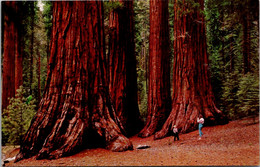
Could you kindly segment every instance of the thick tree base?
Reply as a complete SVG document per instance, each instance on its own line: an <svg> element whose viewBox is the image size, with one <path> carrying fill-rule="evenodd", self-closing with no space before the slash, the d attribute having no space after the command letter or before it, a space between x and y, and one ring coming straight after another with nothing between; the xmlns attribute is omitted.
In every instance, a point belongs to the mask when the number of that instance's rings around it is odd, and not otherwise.
<svg viewBox="0 0 260 167"><path fill-rule="evenodd" d="M118 138L108 146L107 145L107 149L108 149L115 152L122 152L128 150L133 150L133 146L130 140L123 136L118 136Z"/></svg>
<svg viewBox="0 0 260 167"><path fill-rule="evenodd" d="M156 128L151 125L149 126L145 126L144 129L139 132L138 137L145 138L150 136L154 134L156 130Z"/></svg>
<svg viewBox="0 0 260 167"><path fill-rule="evenodd" d="M91 141L97 146L100 141L99 145L105 147L110 150L119 152L129 150L133 150L133 146L130 140L121 133L120 125L121 125L112 108L112 106L108 107L111 103L108 98L107 92L102 89L98 89L100 90L92 100L94 105L99 107L94 109L90 117L82 116L87 112L83 110L82 95L82 86L80 80L70 85L68 89L62 111L58 120L56 120L55 125L45 139L41 139L43 135L35 135L31 133L28 134L26 140L30 141L23 144L19 153L16 158L16 162L22 159L31 157L36 154L36 159L55 159L81 151L85 141ZM31 126L32 132L47 133L45 129L39 129L38 126ZM39 145L35 147L35 143L30 143L33 141L39 141L39 138L43 143L41 148ZM113 113L115 117L114 119L109 115ZM42 113L35 116L42 117ZM43 123L49 120L47 119L43 119ZM90 135L90 133L95 134L97 135ZM93 138L99 139L97 141ZM34 119L38 121L38 118ZM40 148L40 151L36 150ZM115 119L117 123L113 120Z"/></svg>
<svg viewBox="0 0 260 167"><path fill-rule="evenodd" d="M222 112L216 108L214 104L213 103L211 110L212 108L211 112L209 109L205 109L202 111L197 108L189 108L189 105L187 105L188 110L183 110L179 105L175 105L176 108L174 108L160 131L159 131L154 135L154 139L161 139L171 134L173 129L173 126L176 125L180 133L187 133L198 129L198 124L197 119L199 116L201 112L205 121L203 126L211 126L227 124L229 121L226 116L224 116Z"/></svg>

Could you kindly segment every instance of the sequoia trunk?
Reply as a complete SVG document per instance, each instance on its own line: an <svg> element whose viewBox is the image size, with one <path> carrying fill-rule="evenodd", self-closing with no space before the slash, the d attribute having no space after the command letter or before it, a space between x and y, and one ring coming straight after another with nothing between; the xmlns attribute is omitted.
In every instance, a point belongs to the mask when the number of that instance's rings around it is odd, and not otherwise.
<svg viewBox="0 0 260 167"><path fill-rule="evenodd" d="M9 1L5 1L7 2L3 2L4 10L3 8L4 14L4 35L3 40L4 38L3 45L4 50L3 55L3 62L2 95L2 110L7 108L9 104L9 102L8 98L14 97L16 89L18 89L22 84L22 58L20 40L20 33L19 29L20 25L19 14L19 7L20 3L19 2Z"/></svg>
<svg viewBox="0 0 260 167"><path fill-rule="evenodd" d="M159 0L150 0L150 27L149 50L149 78L148 101L148 114L146 124L145 126L139 134L140 137L147 137L153 134L162 127L163 124L169 113L171 108L170 85L170 68L169 45L169 41L168 6L168 0L163 1Z"/></svg>
<svg viewBox="0 0 260 167"><path fill-rule="evenodd" d="M106 77L106 66L104 56L103 11L103 5L101 1L55 1L53 4L53 25L51 42L50 47L50 57L45 90L38 110L25 136L19 153L16 158L16 161L30 157L37 154L36 159L49 158L58 158L78 151L85 145L91 145L96 144L99 146L106 146L106 148L115 151L122 151L133 148L132 144L122 133L119 127L121 124L113 108L108 90L108 80Z"/></svg>
<svg viewBox="0 0 260 167"><path fill-rule="evenodd" d="M197 118L200 114L204 117L206 125L212 125L227 122L222 112L218 110L214 102L214 97L209 80L209 70L207 53L206 48L205 23L203 16L203 14L199 11L204 9L204 0L195 0L195 2L199 3L200 7L191 9L189 3L187 6L179 3L178 0L175 0L174 11L174 51L175 54L173 68L173 93L172 110L168 118L160 131L155 134L155 139L162 138L166 136L172 129L175 124L178 127L179 131L183 133L197 129ZM182 11L190 11L187 13Z"/></svg>
<svg viewBox="0 0 260 167"><path fill-rule="evenodd" d="M110 33L109 34L109 85L109 89L111 93L111 97L115 108L116 113L123 125L125 133L129 136L135 134L140 130L141 124L140 116L139 111L137 99L137 80L136 63L134 39L133 24L133 1L120 1L123 7L115 9L110 13L109 22Z"/></svg>

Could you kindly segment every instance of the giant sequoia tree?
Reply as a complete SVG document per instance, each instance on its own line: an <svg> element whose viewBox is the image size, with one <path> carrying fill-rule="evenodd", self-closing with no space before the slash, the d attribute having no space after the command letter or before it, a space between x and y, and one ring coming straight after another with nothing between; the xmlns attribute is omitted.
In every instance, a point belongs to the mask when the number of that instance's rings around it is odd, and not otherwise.
<svg viewBox="0 0 260 167"><path fill-rule="evenodd" d="M8 98L14 97L16 89L18 89L22 84L22 58L20 41L21 37L20 30L21 26L20 15L20 10L21 2L7 1L3 3L4 21L3 46L4 50L3 55L3 61L2 94L2 109L6 109L9 103Z"/></svg>
<svg viewBox="0 0 260 167"><path fill-rule="evenodd" d="M137 82L136 63L134 39L133 22L133 1L120 1L121 7L116 8L110 13L109 20L109 28L110 30L109 35L110 39L109 44L109 84L109 88L116 113L122 123L125 132L128 136L137 133L140 128L141 123L138 106L137 97Z"/></svg>
<svg viewBox="0 0 260 167"><path fill-rule="evenodd" d="M204 117L206 125L210 125L227 122L221 111L216 107L211 85L209 81L209 72L206 41L205 27L205 23L203 15L201 11L204 9L204 0L195 0L197 5L192 5L188 3L175 0L174 11L174 50L173 79L173 93L172 110L168 118L160 131L155 134L156 139L166 136L175 124L179 128L180 132L188 132L196 129L198 124L196 120L200 114Z"/></svg>
<svg viewBox="0 0 260 167"><path fill-rule="evenodd" d="M159 0L150 0L150 27L149 50L149 78L148 101L148 115L145 127L143 129L139 134L140 137L147 137L153 134L162 127L163 124L168 115L171 108L170 87L170 72L169 41L168 6L168 0L163 1Z"/></svg>
<svg viewBox="0 0 260 167"><path fill-rule="evenodd" d="M20 151L16 158L16 161L36 155L36 159L47 158L57 158L78 151L83 145L87 144L91 145L96 142L100 145L114 151L121 151L133 148L132 144L121 132L122 127L112 105L108 89L104 48L103 13L103 5L101 1L58 1L53 3L53 21L52 38L50 46L50 56L49 65L45 90L37 112L25 136L21 145Z"/></svg>

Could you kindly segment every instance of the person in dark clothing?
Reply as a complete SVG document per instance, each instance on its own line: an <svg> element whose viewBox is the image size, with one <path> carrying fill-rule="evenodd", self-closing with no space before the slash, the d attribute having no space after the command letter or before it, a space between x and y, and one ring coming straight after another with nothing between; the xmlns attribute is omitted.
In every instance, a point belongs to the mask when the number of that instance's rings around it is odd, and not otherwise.
<svg viewBox="0 0 260 167"><path fill-rule="evenodd" d="M175 140L179 140L179 135L178 130L175 124L173 127L173 128L174 142Z"/></svg>

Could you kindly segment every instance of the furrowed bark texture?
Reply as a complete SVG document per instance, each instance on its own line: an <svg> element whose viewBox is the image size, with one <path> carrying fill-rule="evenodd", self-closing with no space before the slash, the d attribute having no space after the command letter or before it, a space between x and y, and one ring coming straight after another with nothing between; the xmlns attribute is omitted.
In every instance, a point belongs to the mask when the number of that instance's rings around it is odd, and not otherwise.
<svg viewBox="0 0 260 167"><path fill-rule="evenodd" d="M14 97L16 89L18 89L22 84L22 58L20 42L20 32L19 28L21 25L20 26L19 13L19 7L20 3L19 2L9 1L5 1L7 2L3 2L4 20L4 40L3 45L4 49L3 56L3 60L2 93L2 111L8 107L9 103L8 97L9 98Z"/></svg>
<svg viewBox="0 0 260 167"><path fill-rule="evenodd" d="M141 122L138 105L137 96L137 82L136 61L135 52L133 25L133 1L120 1L122 7L114 10L110 13L109 22L109 26L110 30L109 35L109 89L111 93L112 102L114 103L116 113L120 120L123 126L125 132L128 137L140 131Z"/></svg>
<svg viewBox="0 0 260 167"><path fill-rule="evenodd" d="M160 131L155 134L155 139L163 138L170 132L172 131L173 125L177 126L180 132L185 133L197 129L197 117L201 114L205 120L205 125L212 125L226 123L227 121L223 114L216 106L214 102L214 97L209 80L209 73L208 60L206 48L205 23L203 16L199 11L199 9L193 9L188 13L183 13L188 9L183 5L179 6L176 0L174 7L175 16L174 21L174 54L175 52L173 68L173 93L172 110L168 118ZM200 4L200 10L204 9L204 0L194 0Z"/></svg>
<svg viewBox="0 0 260 167"><path fill-rule="evenodd" d="M113 120L118 120L112 106L107 84L106 71L106 66L104 56L103 12L103 5L101 1L58 1L53 3L53 23L52 38L50 46L50 58L46 85L42 100L41 100L39 109L34 117L22 143L20 151L16 158L16 161L36 155L36 159L48 158L50 159L65 156L78 151L85 145L97 144L101 147L103 142L107 149L114 151L123 151L128 149L132 149L132 143L122 134L118 124ZM94 143L87 143L92 140Z"/></svg>
<svg viewBox="0 0 260 167"><path fill-rule="evenodd" d="M161 128L170 111L171 107L170 86L170 67L169 46L169 42L168 7L168 1L154 0L150 0L150 27L149 50L149 78L148 101L148 115L147 120L145 126L139 134L140 137L147 137L154 134L158 130Z"/></svg>

